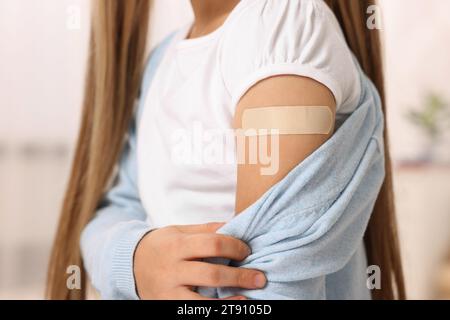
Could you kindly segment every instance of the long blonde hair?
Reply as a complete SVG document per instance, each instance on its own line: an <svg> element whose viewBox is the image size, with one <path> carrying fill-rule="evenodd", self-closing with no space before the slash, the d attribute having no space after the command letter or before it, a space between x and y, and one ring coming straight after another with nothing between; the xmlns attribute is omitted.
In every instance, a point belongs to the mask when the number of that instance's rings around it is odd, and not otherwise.
<svg viewBox="0 0 450 320"><path fill-rule="evenodd" d="M89 59L81 126L70 178L48 269L47 297L51 299L85 299L87 282L84 270L82 290L69 290L66 285L66 268L71 265L83 266L79 245L81 232L92 217L104 194L122 149L125 136L132 118L134 102L138 95L143 69L151 3L151 0L95 0ZM369 263L380 266L382 273L382 289L373 291L374 299L405 299L405 293L398 241L393 198L391 165L386 132L386 178L380 193L366 233L365 240ZM375 2L371 0L325 0L336 15L346 36L349 45L355 54L364 70L376 85L384 102L384 84L379 34L378 30L367 30L365 23L365 10Z"/></svg>

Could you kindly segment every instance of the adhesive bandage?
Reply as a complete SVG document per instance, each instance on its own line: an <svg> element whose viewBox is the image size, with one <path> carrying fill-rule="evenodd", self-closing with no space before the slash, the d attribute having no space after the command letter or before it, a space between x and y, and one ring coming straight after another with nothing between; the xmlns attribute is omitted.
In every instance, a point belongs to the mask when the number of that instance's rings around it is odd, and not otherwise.
<svg viewBox="0 0 450 320"><path fill-rule="evenodd" d="M254 136L271 134L275 133L281 135L326 135L330 134L334 123L333 114L330 108L325 106L277 106L273 107L250 108L245 110L242 117L242 129L246 136Z"/></svg>

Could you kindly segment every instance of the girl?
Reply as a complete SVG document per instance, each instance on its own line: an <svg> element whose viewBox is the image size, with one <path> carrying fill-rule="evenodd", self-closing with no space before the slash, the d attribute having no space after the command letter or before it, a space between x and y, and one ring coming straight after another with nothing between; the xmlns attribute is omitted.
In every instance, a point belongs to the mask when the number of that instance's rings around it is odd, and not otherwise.
<svg viewBox="0 0 450 320"><path fill-rule="evenodd" d="M361 70L375 83L380 95L384 97L381 58L378 31L366 29L365 12L373 1L343 0L191 0L196 21L170 37L153 52L141 82L150 6L149 0L114 1L95 2L90 57L81 129L70 180L49 267L47 295L51 299L81 299L86 297L85 285L79 290L67 290L65 272L69 265L84 265L93 284L105 298L146 299L203 299L214 297L230 299L260 298L391 299L405 297L395 222L388 145L375 135L366 139L369 147L376 139L378 148L370 163L382 163L378 171L360 168L371 149L362 144L367 132L380 129L370 111L360 121L369 100L373 106L378 100ZM278 106L325 106L332 111L336 134L283 134L270 143L272 154L277 153L276 170L267 175L262 173L267 163L259 159L255 162L206 161L185 147L201 140L214 141L211 132L242 128L245 112L256 108ZM381 286L370 292L364 280L367 265L379 266ZM250 157L250 138L245 138L245 148L223 143L219 147L241 159ZM113 184L108 183L120 157L119 169ZM369 177L356 187L351 179ZM353 149L345 151L348 144L355 137ZM232 263L221 262L209 258L225 258ZM216 288L215 294L209 293L204 287ZM292 221L287 213L298 212ZM140 98L135 114L135 98Z"/></svg>

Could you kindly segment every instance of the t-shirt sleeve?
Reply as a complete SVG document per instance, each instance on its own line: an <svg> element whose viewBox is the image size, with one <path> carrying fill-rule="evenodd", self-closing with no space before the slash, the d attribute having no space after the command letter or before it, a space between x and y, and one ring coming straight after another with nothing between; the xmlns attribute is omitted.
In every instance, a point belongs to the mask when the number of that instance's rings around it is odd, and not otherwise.
<svg viewBox="0 0 450 320"><path fill-rule="evenodd" d="M284 75L295 75L311 78L325 85L334 95L338 111L342 113L351 112L356 106L361 90L358 70L355 59L347 44L344 36L337 20L333 13L322 0L258 0L252 2L229 22L222 41L220 58L223 80L232 100L233 109L245 93L253 86L260 81L273 76Z"/></svg>

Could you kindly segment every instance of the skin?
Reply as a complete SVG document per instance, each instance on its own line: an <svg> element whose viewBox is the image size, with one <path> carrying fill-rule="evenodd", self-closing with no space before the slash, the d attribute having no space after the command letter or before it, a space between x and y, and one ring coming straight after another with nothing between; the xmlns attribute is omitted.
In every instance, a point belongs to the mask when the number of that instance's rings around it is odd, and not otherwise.
<svg viewBox="0 0 450 320"><path fill-rule="evenodd" d="M189 37L194 38L200 37L208 34L214 31L221 26L225 21L230 13L241 0L210 0L206 1L202 0L191 0L191 4L195 17L195 21L191 30Z"/></svg>
<svg viewBox="0 0 450 320"><path fill-rule="evenodd" d="M270 175L261 175L261 168L267 166L262 163L251 164L247 163L238 165L238 173L236 199L236 212L240 213L256 201L268 190L287 175L293 169L316 150L330 138L332 134L327 135L279 135L279 168L276 174ZM249 90L239 102L234 119L234 126L237 130L242 127L242 115L246 109L274 106L328 106L335 116L336 104L333 95L330 90L323 85L309 78L285 75L266 79L258 83ZM246 138L245 151L238 149L238 156L248 156L249 138Z"/></svg>
<svg viewBox="0 0 450 320"><path fill-rule="evenodd" d="M267 282L265 276L261 271L248 269L214 265L202 262L202 258L221 257L239 261L245 259L252 251L243 241L215 233L224 223L213 223L193 226L172 226L152 231L143 238L136 249L134 260L134 271L138 293L141 299L162 299L203 300L208 299L194 292L196 286L217 287L237 287L247 289L263 288ZM238 169L236 200L236 213L240 213L258 199L271 187L325 142L331 136L321 135L288 135L280 137L279 148L279 169L275 175L263 176L260 171L263 164L239 164ZM234 119L234 128L240 128L242 114L248 108L271 106L305 105L310 106L329 106L331 110L335 111L334 97L328 89L312 79L295 76L280 76L263 80L250 89L239 102ZM199 37L212 32L223 24L229 13L239 1L235 0L191 0L195 16L195 21L189 38ZM226 299L245 299L242 295Z"/></svg>
<svg viewBox="0 0 450 320"><path fill-rule="evenodd" d="M237 287L249 289L255 289L264 287L266 280L263 273L255 270L222 266L201 262L200 259L211 257L222 257L238 261L242 260L249 255L250 249L245 243L232 237L216 234L216 231L224 224L218 223L190 226L173 226L156 230L148 234L140 243L135 253L135 276L139 295L141 299L186 300L210 300L194 292L193 288L198 286L215 287ZM245 299L245 297L228 297L228 299Z"/></svg>

